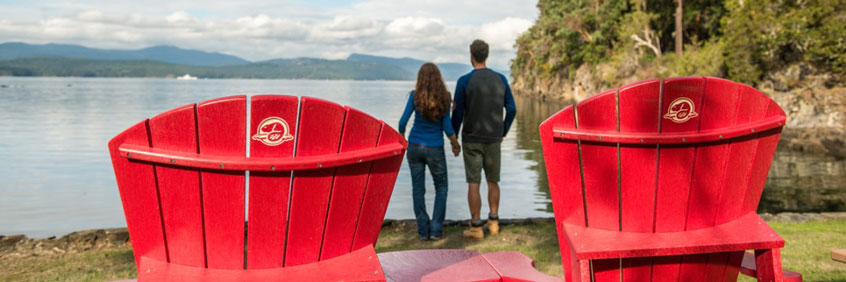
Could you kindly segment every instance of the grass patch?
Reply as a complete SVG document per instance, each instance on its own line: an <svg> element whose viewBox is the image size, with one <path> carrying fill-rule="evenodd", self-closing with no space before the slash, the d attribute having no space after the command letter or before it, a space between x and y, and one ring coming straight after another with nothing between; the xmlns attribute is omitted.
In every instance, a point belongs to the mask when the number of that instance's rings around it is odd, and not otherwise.
<svg viewBox="0 0 846 282"><path fill-rule="evenodd" d="M40 256L36 256L20 258L0 258L0 281L103 281L125 279L134 279L137 275L132 250L128 245L112 249L90 251L72 254Z"/></svg>
<svg viewBox="0 0 846 282"><path fill-rule="evenodd" d="M527 225L503 226L500 235L490 236L483 240L468 240L461 237L461 233L464 227L458 226L445 227L445 239L438 241L418 241L414 224L400 223L383 228L376 248L377 252L385 252L418 249L467 249L481 252L504 251L520 251L535 260L536 268L545 273L559 277L563 276L554 225L550 223L540 223ZM15 258L5 257L0 259L0 281L100 281L132 278L137 276L130 247L125 246L113 249L90 251L83 253ZM829 258L831 249L846 247L846 219L797 223L787 223L775 222L769 224L787 241L782 253L785 268L802 273L805 281L846 281L846 264L833 261ZM740 281L754 281L741 275Z"/></svg>
<svg viewBox="0 0 846 282"><path fill-rule="evenodd" d="M801 223L792 223L774 222L769 224L786 240L785 246L782 250L782 263L784 268L801 273L804 281L846 281L846 263L834 262L830 257L831 250L836 248L841 249L846 247L846 219L816 221ZM744 281L753 281L751 278Z"/></svg>

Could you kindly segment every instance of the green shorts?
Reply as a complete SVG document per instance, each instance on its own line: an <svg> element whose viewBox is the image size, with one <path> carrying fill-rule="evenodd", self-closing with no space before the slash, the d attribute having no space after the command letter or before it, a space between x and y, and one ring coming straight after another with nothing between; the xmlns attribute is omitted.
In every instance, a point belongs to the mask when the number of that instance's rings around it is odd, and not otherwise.
<svg viewBox="0 0 846 282"><path fill-rule="evenodd" d="M501 142L485 143L463 142L462 145L466 179L467 183L481 183L481 170L484 169L487 182L499 182L500 178L501 156Z"/></svg>

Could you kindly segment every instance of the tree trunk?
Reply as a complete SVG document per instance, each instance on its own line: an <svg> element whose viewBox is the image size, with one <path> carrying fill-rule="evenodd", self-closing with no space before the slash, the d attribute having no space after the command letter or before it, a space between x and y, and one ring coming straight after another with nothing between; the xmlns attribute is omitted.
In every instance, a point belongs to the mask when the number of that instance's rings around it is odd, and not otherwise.
<svg viewBox="0 0 846 282"><path fill-rule="evenodd" d="M683 45L683 12L682 14L683 9L682 5L684 0L676 0L678 5L677 6L675 18L675 50L677 55L680 56L682 55Z"/></svg>

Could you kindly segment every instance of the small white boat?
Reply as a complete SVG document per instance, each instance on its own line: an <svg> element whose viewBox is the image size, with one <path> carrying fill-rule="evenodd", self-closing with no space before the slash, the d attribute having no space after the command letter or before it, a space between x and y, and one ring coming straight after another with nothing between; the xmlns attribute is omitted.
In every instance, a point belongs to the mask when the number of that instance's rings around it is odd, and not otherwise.
<svg viewBox="0 0 846 282"><path fill-rule="evenodd" d="M190 76L192 75L186 73L185 75L177 77L176 79L179 80L197 80L198 78L194 76Z"/></svg>

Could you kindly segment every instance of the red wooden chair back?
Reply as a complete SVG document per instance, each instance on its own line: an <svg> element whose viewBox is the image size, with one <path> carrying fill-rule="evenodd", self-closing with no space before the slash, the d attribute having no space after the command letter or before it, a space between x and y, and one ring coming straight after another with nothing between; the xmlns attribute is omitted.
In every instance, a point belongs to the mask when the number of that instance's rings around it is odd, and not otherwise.
<svg viewBox="0 0 846 282"><path fill-rule="evenodd" d="M272 95L251 97L248 118L246 96L233 96L180 107L136 124L111 140L109 147L136 261L139 265L142 256L164 262L187 266L223 269L263 269L313 263L346 254L376 242L406 146L404 138L383 122L354 109L314 98ZM245 218L245 203L249 209Z"/></svg>
<svg viewBox="0 0 846 282"><path fill-rule="evenodd" d="M562 223L623 232L661 233L696 230L726 223L756 210L785 118L783 111L774 101L752 87L717 78L685 77L660 80L649 80L607 91L562 110L541 124L540 131L567 282L574 281L572 271L578 272L579 265L569 264L573 255L563 235ZM743 254L738 252L638 258L593 260L591 266L595 281L610 281L651 280L700 281L716 276L736 279Z"/></svg>

